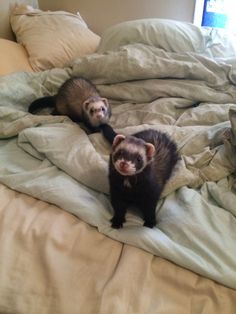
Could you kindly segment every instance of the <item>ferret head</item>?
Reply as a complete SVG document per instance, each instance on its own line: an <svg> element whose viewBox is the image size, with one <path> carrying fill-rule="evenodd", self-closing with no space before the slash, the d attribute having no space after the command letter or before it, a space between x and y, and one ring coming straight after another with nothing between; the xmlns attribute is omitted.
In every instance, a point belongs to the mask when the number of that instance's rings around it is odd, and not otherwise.
<svg viewBox="0 0 236 314"><path fill-rule="evenodd" d="M113 142L112 149L112 161L115 168L121 175L126 176L132 176L137 174L143 171L146 166L152 161L155 154L155 148L153 144L145 142L144 140L137 138L133 136L126 136L118 134L115 138Z"/></svg>
<svg viewBox="0 0 236 314"><path fill-rule="evenodd" d="M91 98L86 100L83 104L83 108L91 126L96 127L100 126L100 125L108 122L111 115L110 105L109 104L106 98L101 98L93 97Z"/></svg>

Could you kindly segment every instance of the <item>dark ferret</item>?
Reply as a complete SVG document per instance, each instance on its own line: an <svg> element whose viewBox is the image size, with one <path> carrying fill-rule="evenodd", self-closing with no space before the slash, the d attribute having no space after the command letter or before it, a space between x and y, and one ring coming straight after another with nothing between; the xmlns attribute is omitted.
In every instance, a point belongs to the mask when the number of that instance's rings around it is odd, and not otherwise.
<svg viewBox="0 0 236 314"><path fill-rule="evenodd" d="M111 108L106 98L101 97L98 91L93 83L87 79L83 77L72 77L64 82L58 90L57 94L53 96L48 96L37 99L31 103L28 110L29 112L35 114L38 110L49 107L55 108L52 112L53 115L65 115L71 118L75 122L82 122L91 130L96 130L100 125L109 121L111 114Z"/></svg>
<svg viewBox="0 0 236 314"><path fill-rule="evenodd" d="M113 141L109 164L109 177L111 204L114 210L114 215L111 220L113 228L121 228L125 219L126 210L131 204L136 206L141 210L144 220L144 225L151 228L156 225L156 216L155 212L157 203L167 181L170 177L175 166L179 158L176 145L167 135L161 132L151 129L146 130L127 136L116 134L114 130L108 125L104 125L102 130L105 137L109 142Z"/></svg>

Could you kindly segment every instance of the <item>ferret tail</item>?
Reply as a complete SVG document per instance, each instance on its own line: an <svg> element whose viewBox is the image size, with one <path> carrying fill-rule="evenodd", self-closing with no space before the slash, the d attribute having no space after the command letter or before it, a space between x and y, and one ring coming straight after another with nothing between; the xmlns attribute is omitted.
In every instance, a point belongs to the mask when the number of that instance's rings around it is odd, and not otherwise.
<svg viewBox="0 0 236 314"><path fill-rule="evenodd" d="M102 124L100 127L101 130L103 135L107 141L111 144L112 144L114 139L117 134L112 127L108 124Z"/></svg>
<svg viewBox="0 0 236 314"><path fill-rule="evenodd" d="M29 112L33 114L39 110L40 109L51 107L55 107L55 97L53 96L48 96L40 98L39 98L33 101L30 105L28 109L28 113Z"/></svg>

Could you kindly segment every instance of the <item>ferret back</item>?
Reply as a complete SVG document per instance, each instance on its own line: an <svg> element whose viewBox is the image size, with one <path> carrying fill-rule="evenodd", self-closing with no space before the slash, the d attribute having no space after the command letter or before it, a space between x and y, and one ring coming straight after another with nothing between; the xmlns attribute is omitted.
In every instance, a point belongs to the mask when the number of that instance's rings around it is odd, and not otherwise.
<svg viewBox="0 0 236 314"><path fill-rule="evenodd" d="M57 98L59 102L60 100L65 101L66 99L67 104L75 104L75 102L82 104L85 100L91 97L95 96L99 96L98 92L96 88L91 82L84 78L78 77L72 77L64 83L62 85L58 91L58 93Z"/></svg>

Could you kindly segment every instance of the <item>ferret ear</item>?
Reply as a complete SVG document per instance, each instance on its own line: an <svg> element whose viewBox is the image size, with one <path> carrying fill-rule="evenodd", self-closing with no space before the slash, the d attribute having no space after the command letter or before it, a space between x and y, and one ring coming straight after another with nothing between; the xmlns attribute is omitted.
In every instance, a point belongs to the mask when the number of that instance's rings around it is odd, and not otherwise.
<svg viewBox="0 0 236 314"><path fill-rule="evenodd" d="M117 134L119 135L116 135L113 141L112 147L114 148L122 142L125 138L125 136L121 134Z"/></svg>
<svg viewBox="0 0 236 314"><path fill-rule="evenodd" d="M101 99L104 103L107 108L109 107L109 104L107 98L101 98Z"/></svg>
<svg viewBox="0 0 236 314"><path fill-rule="evenodd" d="M154 145L150 143L146 143L146 151L147 157L148 159L152 159L156 151L155 147Z"/></svg>
<svg viewBox="0 0 236 314"><path fill-rule="evenodd" d="M87 112L88 107L90 103L88 100L85 100L82 105L82 106Z"/></svg>

